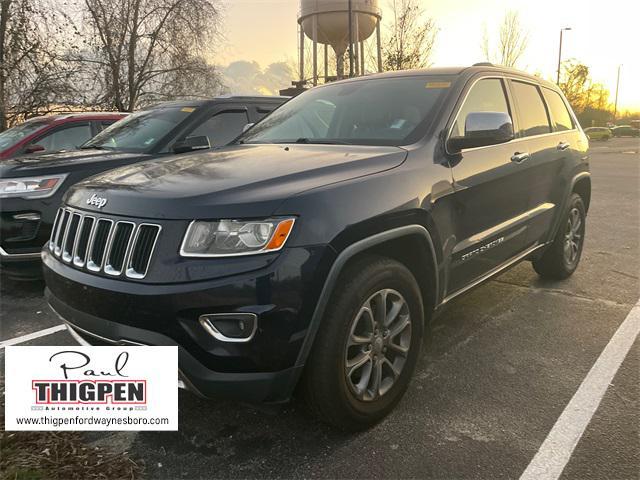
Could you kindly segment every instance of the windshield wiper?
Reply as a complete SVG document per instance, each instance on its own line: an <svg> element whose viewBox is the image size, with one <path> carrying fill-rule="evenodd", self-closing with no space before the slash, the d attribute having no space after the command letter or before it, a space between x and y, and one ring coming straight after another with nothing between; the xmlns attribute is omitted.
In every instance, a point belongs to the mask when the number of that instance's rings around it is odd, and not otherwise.
<svg viewBox="0 0 640 480"><path fill-rule="evenodd" d="M106 147L95 144L88 144L81 147L79 148L83 150L86 149L94 149L103 150L107 149Z"/></svg>
<svg viewBox="0 0 640 480"><path fill-rule="evenodd" d="M351 143L344 141L339 140L323 139L313 139L302 137L297 139L294 143L305 144L314 144L337 145L351 145Z"/></svg>

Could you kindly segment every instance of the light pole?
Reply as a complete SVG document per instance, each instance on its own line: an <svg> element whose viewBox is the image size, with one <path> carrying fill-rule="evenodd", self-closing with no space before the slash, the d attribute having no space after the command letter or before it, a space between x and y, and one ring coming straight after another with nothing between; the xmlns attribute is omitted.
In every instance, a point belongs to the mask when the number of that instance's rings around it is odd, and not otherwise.
<svg viewBox="0 0 640 480"><path fill-rule="evenodd" d="M353 77L354 73L354 62L353 39L352 26L353 20L352 15L352 0L348 0L348 16L349 28L348 32L349 38L349 78Z"/></svg>
<svg viewBox="0 0 640 480"><path fill-rule="evenodd" d="M571 30L571 27L565 27L560 29L560 33L559 52L558 58L557 77L557 82L555 83L559 84L560 80L560 74L561 64L562 54L563 32Z"/></svg>
<svg viewBox="0 0 640 480"><path fill-rule="evenodd" d="M614 109L613 122L615 123L617 115L618 95L619 88L620 72L622 64L621 63L618 67L615 98Z"/></svg>

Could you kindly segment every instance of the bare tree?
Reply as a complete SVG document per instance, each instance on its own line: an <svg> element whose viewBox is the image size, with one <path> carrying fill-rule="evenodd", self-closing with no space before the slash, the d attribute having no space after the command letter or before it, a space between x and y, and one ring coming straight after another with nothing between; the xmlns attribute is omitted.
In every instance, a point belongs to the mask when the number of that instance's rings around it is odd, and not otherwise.
<svg viewBox="0 0 640 480"><path fill-rule="evenodd" d="M393 0L394 18L388 36L383 45L383 70L400 70L426 67L430 65L430 61L433 51L438 30L433 19L425 17L425 12L418 0Z"/></svg>
<svg viewBox="0 0 640 480"><path fill-rule="evenodd" d="M613 118L614 109L610 102L610 92L605 86L592 80L589 67L575 59L570 59L562 63L559 86L570 103L580 122L583 126L604 125Z"/></svg>
<svg viewBox="0 0 640 480"><path fill-rule="evenodd" d="M41 0L0 0L0 131L27 117L39 114L49 113L58 109L64 109L68 99L72 97L69 73L57 59L56 52L58 45L55 40L58 32L56 28L49 30L46 25L62 25L54 12Z"/></svg>
<svg viewBox="0 0 640 480"><path fill-rule="evenodd" d="M491 47L491 41L485 26L485 30L482 43L482 48L485 59L488 61L509 67L515 67L527 49L528 43L528 34L521 26L518 12L512 11L505 12L499 33L499 37L495 51Z"/></svg>
<svg viewBox="0 0 640 480"><path fill-rule="evenodd" d="M124 111L132 111L140 105L173 98L212 96L220 90L221 86L216 69L205 60L215 42L220 17L217 0L83 0L84 20L88 26L88 31L82 31L80 35L82 46L69 53L68 60L79 65L79 74L89 86L89 92L99 86L100 95L95 102L106 107Z"/></svg>

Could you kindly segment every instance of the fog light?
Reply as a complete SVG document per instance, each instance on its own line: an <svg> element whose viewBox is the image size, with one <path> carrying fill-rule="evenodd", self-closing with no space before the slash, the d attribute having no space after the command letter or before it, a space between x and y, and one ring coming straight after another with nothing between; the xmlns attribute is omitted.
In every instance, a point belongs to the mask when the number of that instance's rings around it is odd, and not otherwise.
<svg viewBox="0 0 640 480"><path fill-rule="evenodd" d="M199 322L208 333L218 340L226 342L248 342L253 338L257 329L257 315L250 313L227 313L223 314L207 314L199 316Z"/></svg>

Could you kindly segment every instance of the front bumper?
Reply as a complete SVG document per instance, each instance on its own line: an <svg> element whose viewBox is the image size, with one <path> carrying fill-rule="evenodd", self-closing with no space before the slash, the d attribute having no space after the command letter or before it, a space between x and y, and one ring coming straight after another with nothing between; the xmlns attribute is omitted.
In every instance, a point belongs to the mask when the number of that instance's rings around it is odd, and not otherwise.
<svg viewBox="0 0 640 480"><path fill-rule="evenodd" d="M277 372L255 373L222 373L213 371L204 366L183 347L165 336L156 333L122 325L115 327L102 319L96 318L71 309L55 299L47 288L46 292L51 308L64 321L72 335L82 345L149 345L178 346L180 386L201 396L231 398L251 402L281 403L289 399L301 372L302 367L294 367ZM84 327L70 322L67 318L72 318ZM136 341L128 340L135 337Z"/></svg>
<svg viewBox="0 0 640 480"><path fill-rule="evenodd" d="M56 194L55 198L38 199L6 198L1 200L0 217L0 246L5 253L1 253L3 262L10 258L17 261L22 258L29 260L38 259L41 248L49 239L59 200Z"/></svg>
<svg viewBox="0 0 640 480"><path fill-rule="evenodd" d="M286 249L268 268L212 281L154 285L106 278L77 270L62 263L45 249L43 253L44 273L47 284L45 295L50 305L75 333L90 344L176 345L179 351L179 366L183 382L203 396L222 396L257 402L280 402L289 400L304 365L297 364L298 355L306 335L314 305L334 256L333 250L327 247ZM197 322L200 314L251 312L258 316L258 329L253 339L246 343L227 343L213 337Z"/></svg>
<svg viewBox="0 0 640 480"><path fill-rule="evenodd" d="M42 273L42 270L40 258L40 252L34 253L10 253L6 251L0 246L0 271L1 271L15 278L24 279L33 279L41 277Z"/></svg>
<svg viewBox="0 0 640 480"><path fill-rule="evenodd" d="M52 198L40 199L7 198L0 200L0 267L2 271L14 277L28 279L41 277L42 273L40 254L42 247L48 240L56 210L58 200Z"/></svg>

